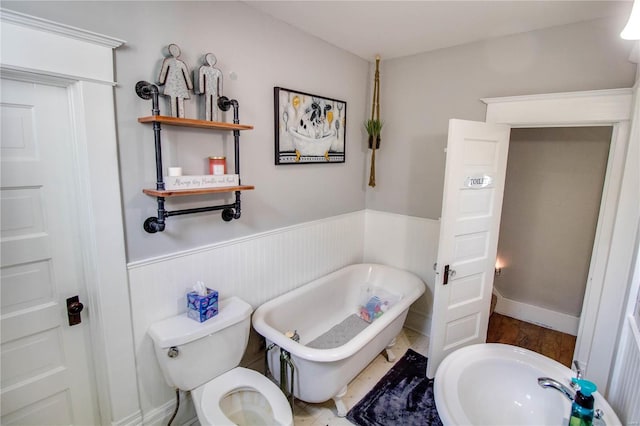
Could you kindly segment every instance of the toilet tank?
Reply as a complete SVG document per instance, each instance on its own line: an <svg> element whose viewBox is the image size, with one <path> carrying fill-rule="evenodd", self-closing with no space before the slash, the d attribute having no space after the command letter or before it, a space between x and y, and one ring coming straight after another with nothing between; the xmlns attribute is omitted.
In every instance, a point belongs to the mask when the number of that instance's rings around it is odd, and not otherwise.
<svg viewBox="0 0 640 426"><path fill-rule="evenodd" d="M186 313L152 324L148 332L154 343L156 355L167 383L182 390L191 390L238 366L247 346L250 328L251 305L236 297L219 300L219 311L216 316L202 323L187 317Z"/></svg>

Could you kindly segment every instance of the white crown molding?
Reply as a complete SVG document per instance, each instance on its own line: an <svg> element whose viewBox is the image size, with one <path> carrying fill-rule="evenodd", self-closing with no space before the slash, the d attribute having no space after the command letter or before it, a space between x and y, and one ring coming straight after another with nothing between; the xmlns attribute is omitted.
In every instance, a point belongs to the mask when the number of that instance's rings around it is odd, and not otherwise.
<svg viewBox="0 0 640 426"><path fill-rule="evenodd" d="M124 44L126 42L116 38L85 30L71 26L54 22L49 20L32 16L6 9L0 7L0 21L20 25L31 28L35 28L52 33L83 41L88 41L100 45L114 49Z"/></svg>
<svg viewBox="0 0 640 426"><path fill-rule="evenodd" d="M503 97L481 98L480 100L487 105L497 103L530 101L543 100L551 100L567 98L600 97L609 96L632 95L632 88L619 88L617 89L609 89L585 91L573 92L564 92L543 94L539 94L515 96Z"/></svg>
<svg viewBox="0 0 640 426"><path fill-rule="evenodd" d="M494 123L507 124L513 127L543 127L587 125L593 126L606 125L629 121L631 114L633 94L633 88L610 89L574 92L568 92L481 99L487 106L486 121Z"/></svg>

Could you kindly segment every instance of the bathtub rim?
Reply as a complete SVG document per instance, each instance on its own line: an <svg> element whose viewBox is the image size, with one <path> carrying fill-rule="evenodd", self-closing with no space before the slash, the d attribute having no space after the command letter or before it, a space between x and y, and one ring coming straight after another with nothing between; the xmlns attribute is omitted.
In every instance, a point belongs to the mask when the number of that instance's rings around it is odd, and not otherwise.
<svg viewBox="0 0 640 426"><path fill-rule="evenodd" d="M374 263L358 263L348 265L304 284L292 290L266 302L258 307L254 312L252 318L252 325L259 334L272 343L302 359L318 362L333 362L342 360L351 356L363 348L374 337L389 326L399 317L408 312L409 308L426 290L426 285L422 279L412 272L391 266ZM280 332L269 325L265 317L273 308L290 301L301 293L319 286L341 274L347 273L351 270L360 268L389 270L404 275L417 284L409 291L383 315L377 319L348 342L336 348L324 349L311 348L290 339Z"/></svg>

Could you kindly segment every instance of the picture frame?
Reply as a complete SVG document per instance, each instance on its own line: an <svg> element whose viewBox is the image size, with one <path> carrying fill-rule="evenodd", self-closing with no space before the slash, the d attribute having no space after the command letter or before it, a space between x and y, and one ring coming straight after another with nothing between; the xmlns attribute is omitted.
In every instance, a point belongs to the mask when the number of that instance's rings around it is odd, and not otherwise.
<svg viewBox="0 0 640 426"><path fill-rule="evenodd" d="M275 165L282 165L324 163L345 163L347 103L344 101L280 87L274 87L274 119L275 141Z"/></svg>

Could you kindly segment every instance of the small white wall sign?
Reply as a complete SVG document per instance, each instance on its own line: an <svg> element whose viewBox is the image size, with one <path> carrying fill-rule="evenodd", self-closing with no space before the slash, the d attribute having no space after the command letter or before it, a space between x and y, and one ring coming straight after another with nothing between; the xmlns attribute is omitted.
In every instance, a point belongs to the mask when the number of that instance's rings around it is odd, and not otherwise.
<svg viewBox="0 0 640 426"><path fill-rule="evenodd" d="M493 179L491 176L484 175L480 176L469 176L465 179L464 186L466 188L472 189L476 189L485 188L489 186L493 183Z"/></svg>

